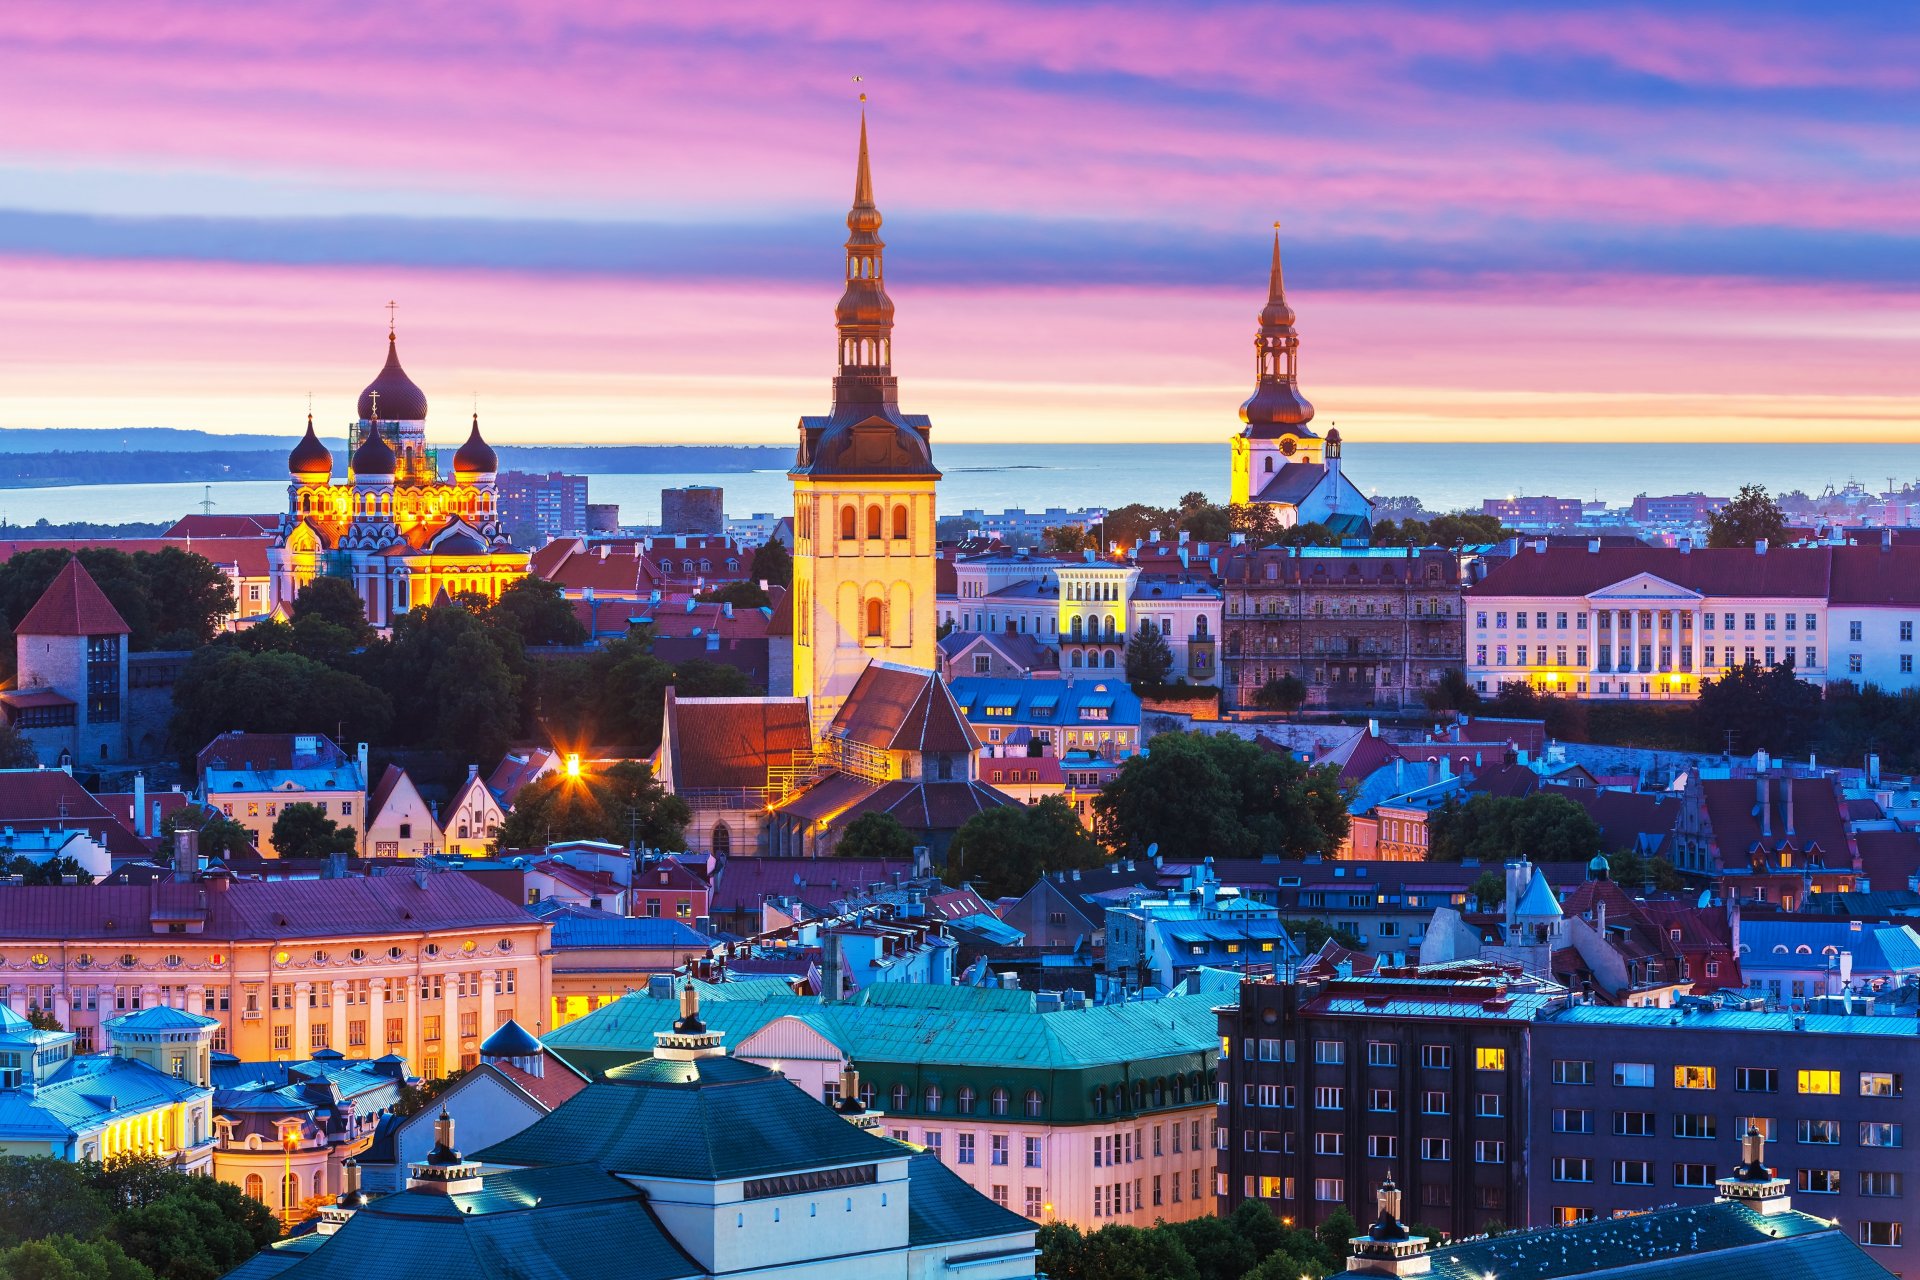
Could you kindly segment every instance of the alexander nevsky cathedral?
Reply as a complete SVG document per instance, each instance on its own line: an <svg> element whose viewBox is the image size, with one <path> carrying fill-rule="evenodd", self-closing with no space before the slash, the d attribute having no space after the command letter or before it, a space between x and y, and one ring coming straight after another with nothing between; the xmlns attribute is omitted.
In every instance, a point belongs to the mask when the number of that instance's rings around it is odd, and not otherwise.
<svg viewBox="0 0 1920 1280"><path fill-rule="evenodd" d="M348 428L349 461L344 478L335 481L333 455L316 435L310 414L305 434L289 455L289 502L269 558L272 609L283 613L303 586L324 574L351 581L373 625L384 627L411 607L429 605L439 593L472 592L490 599L527 571L528 553L511 545L498 520L495 452L482 438L476 413L468 439L452 454L450 476L441 472L440 450L426 444L427 398L400 365L395 334L390 328L385 365L358 397L357 418Z"/></svg>

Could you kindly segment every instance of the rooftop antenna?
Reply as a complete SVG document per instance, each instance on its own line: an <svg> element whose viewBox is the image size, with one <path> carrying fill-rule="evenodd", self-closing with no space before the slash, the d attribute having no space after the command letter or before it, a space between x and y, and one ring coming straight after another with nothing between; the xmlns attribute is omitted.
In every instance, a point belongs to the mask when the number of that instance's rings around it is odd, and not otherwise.
<svg viewBox="0 0 1920 1280"><path fill-rule="evenodd" d="M201 508L203 515L210 515L213 507L217 504L211 497L210 485L204 485L203 490L203 498L198 504Z"/></svg>

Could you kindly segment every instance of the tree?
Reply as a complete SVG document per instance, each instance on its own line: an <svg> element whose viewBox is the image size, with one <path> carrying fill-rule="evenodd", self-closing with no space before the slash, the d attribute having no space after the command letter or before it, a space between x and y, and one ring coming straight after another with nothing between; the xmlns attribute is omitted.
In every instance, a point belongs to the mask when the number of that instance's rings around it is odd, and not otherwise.
<svg viewBox="0 0 1920 1280"><path fill-rule="evenodd" d="M907 860L912 857L914 837L893 815L880 812L868 812L857 817L843 830L834 846L835 857Z"/></svg>
<svg viewBox="0 0 1920 1280"><path fill-rule="evenodd" d="M356 852L356 836L352 829L339 827L317 804L296 802L283 806L271 829L271 843L280 858L323 858L337 852L350 854Z"/></svg>
<svg viewBox="0 0 1920 1280"><path fill-rule="evenodd" d="M1360 938L1350 929L1319 917L1284 919L1281 922L1288 936L1304 955L1311 955L1329 941L1349 950L1358 951L1364 947Z"/></svg>
<svg viewBox="0 0 1920 1280"><path fill-rule="evenodd" d="M434 727L429 743L442 750L488 760L503 754L520 724L519 694L522 681L506 662L496 641L480 632L468 631L455 637L431 662L427 684L434 709Z"/></svg>
<svg viewBox="0 0 1920 1280"><path fill-rule="evenodd" d="M1632 850L1620 850L1607 855L1610 878L1629 891L1677 892L1685 886L1685 880L1666 858L1656 856L1648 858Z"/></svg>
<svg viewBox="0 0 1920 1280"><path fill-rule="evenodd" d="M1142 619L1139 628L1127 642L1125 653L1125 668L1127 681L1137 690L1155 687L1164 684L1173 664L1172 651L1155 623L1149 619Z"/></svg>
<svg viewBox="0 0 1920 1280"><path fill-rule="evenodd" d="M340 731L347 740L381 740L394 720L393 704L385 693L356 676L293 653L275 652L251 653L237 647L215 643L194 654L174 687L171 743L183 759L189 759L217 735L228 730L285 733Z"/></svg>
<svg viewBox="0 0 1920 1280"><path fill-rule="evenodd" d="M517 633L483 620L485 601L454 600L410 610L396 618L389 639L368 644L356 666L391 699L400 742L435 746L467 758L500 754L520 726L526 658Z"/></svg>
<svg viewBox="0 0 1920 1280"><path fill-rule="evenodd" d="M1463 806L1452 796L1428 816L1428 861L1458 862L1468 858L1504 862L1523 858L1540 862L1588 860L1601 850L1601 830L1583 806L1563 795L1542 791L1523 797L1497 797L1482 793L1472 796Z"/></svg>
<svg viewBox="0 0 1920 1280"><path fill-rule="evenodd" d="M1779 756L1804 753L1821 724L1822 695L1818 688L1798 679L1790 662L1769 667L1750 662L1728 669L1719 677L1703 680L1693 710L1699 738L1718 747L1730 739L1733 751L1743 754L1763 748Z"/></svg>
<svg viewBox="0 0 1920 1280"><path fill-rule="evenodd" d="M500 832L499 848L537 848L561 841L587 839L626 845L631 838L641 847L659 849L680 847L691 812L684 800L665 791L644 763L623 760L602 771L573 777L562 771L540 779L524 787Z"/></svg>
<svg viewBox="0 0 1920 1280"><path fill-rule="evenodd" d="M237 610L231 579L206 557L177 547L166 547L154 552L136 552L132 560L146 587L153 647L165 649L195 648L212 641L222 621Z"/></svg>
<svg viewBox="0 0 1920 1280"><path fill-rule="evenodd" d="M188 805L165 816L161 824L162 845L171 849L177 829L190 826L198 830L197 850L202 856L225 861L238 854L244 854L253 849L253 837L249 829L214 809L198 805Z"/></svg>
<svg viewBox="0 0 1920 1280"><path fill-rule="evenodd" d="M154 1274L147 1267L131 1258L113 1240L82 1240L70 1235L54 1235L46 1238L26 1241L0 1253L0 1280L152 1280Z"/></svg>
<svg viewBox="0 0 1920 1280"><path fill-rule="evenodd" d="M1113 1224L1086 1235L1080 1244L1077 1275L1089 1280L1198 1280L1198 1272L1192 1259L1173 1232Z"/></svg>
<svg viewBox="0 0 1920 1280"><path fill-rule="evenodd" d="M792 579L792 557L786 546L776 539L770 539L755 549L750 566L750 574L755 580L766 583L770 586L790 586Z"/></svg>
<svg viewBox="0 0 1920 1280"><path fill-rule="evenodd" d="M1296 674L1290 672L1268 679L1254 694L1254 704L1264 709L1290 713L1296 711L1306 702L1309 691L1304 681Z"/></svg>
<svg viewBox="0 0 1920 1280"><path fill-rule="evenodd" d="M1230 531L1244 533L1248 544L1257 547L1269 545L1279 531L1278 519L1272 506L1265 503L1254 502L1245 504L1234 504L1228 508Z"/></svg>
<svg viewBox="0 0 1920 1280"><path fill-rule="evenodd" d="M730 603L737 609L756 609L770 606L771 601L767 592L755 581L742 580L724 584L701 593L696 598L702 602L715 603Z"/></svg>
<svg viewBox="0 0 1920 1280"><path fill-rule="evenodd" d="M9 1157L0 1159L0 1247L50 1235L67 1235L89 1239L107 1223L111 1208L105 1196L88 1183L86 1166L45 1157L33 1158Z"/></svg>
<svg viewBox="0 0 1920 1280"><path fill-rule="evenodd" d="M62 1032L66 1030L51 1012L37 1009L29 1011L27 1018L30 1026L37 1030L57 1032ZM80 883L91 883L91 876L84 880Z"/></svg>
<svg viewBox="0 0 1920 1280"><path fill-rule="evenodd" d="M1715 548L1751 547L1764 540L1774 544L1784 541L1787 527L1785 514L1761 484L1743 485L1731 502L1710 514L1707 546Z"/></svg>
<svg viewBox="0 0 1920 1280"><path fill-rule="evenodd" d="M1099 866L1105 855L1062 796L1052 795L1033 805L1006 805L978 812L958 828L950 844L943 876L948 884L972 883L989 897L1018 894L1050 871Z"/></svg>
<svg viewBox="0 0 1920 1280"><path fill-rule="evenodd" d="M588 639L587 630L557 584L529 575L509 583L483 611L483 620L513 634L524 647L581 645Z"/></svg>
<svg viewBox="0 0 1920 1280"><path fill-rule="evenodd" d="M1096 835L1110 848L1127 847L1142 851L1156 844L1167 857L1182 860L1206 857L1256 857L1271 853L1294 858L1334 850L1347 833L1349 789L1340 784L1337 767L1304 765L1293 757L1232 736L1195 733L1157 734L1149 753L1129 759L1093 802Z"/></svg>
<svg viewBox="0 0 1920 1280"><path fill-rule="evenodd" d="M6 874L20 877L22 885L56 885L62 883L65 878L71 876L77 884L92 884L95 877L70 856L57 856L38 863L24 856L16 856L6 863Z"/></svg>
<svg viewBox="0 0 1920 1280"><path fill-rule="evenodd" d="M1085 550L1096 546L1089 529L1079 525L1064 525L1044 528L1042 538L1043 549L1053 555L1065 557L1078 557Z"/></svg>
<svg viewBox="0 0 1920 1280"><path fill-rule="evenodd" d="M348 579L322 574L298 590L290 609L291 618L295 621L310 617L344 628L357 634L370 631L362 598Z"/></svg>
<svg viewBox="0 0 1920 1280"><path fill-rule="evenodd" d="M1449 667L1443 673L1439 681L1426 687L1421 696L1428 710L1435 713L1473 712L1479 708L1482 700L1461 669Z"/></svg>
<svg viewBox="0 0 1920 1280"><path fill-rule="evenodd" d="M1480 911L1487 912L1503 908L1506 889L1504 878L1494 870L1482 871L1469 888L1469 894L1477 901Z"/></svg>

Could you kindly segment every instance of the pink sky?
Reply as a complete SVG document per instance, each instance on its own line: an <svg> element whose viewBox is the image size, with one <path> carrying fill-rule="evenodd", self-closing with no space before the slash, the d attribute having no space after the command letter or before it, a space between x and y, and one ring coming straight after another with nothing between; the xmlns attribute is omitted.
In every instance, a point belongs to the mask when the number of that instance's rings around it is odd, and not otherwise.
<svg viewBox="0 0 1920 1280"><path fill-rule="evenodd" d="M1920 414L1920 34L1904 6L1543 9L1523 4L565 5L516 0L369 7L319 0L302 6L167 3L0 7L0 120L0 426L198 426L220 431L293 431L311 391L321 423L341 423L378 361L385 300L399 299L404 357L450 435L474 396L499 440L787 440L797 415L824 407L859 73L869 93L904 397L949 440L1224 439L1245 390L1269 224L1282 218L1307 391L1323 418L1383 439L1913 439Z"/></svg>

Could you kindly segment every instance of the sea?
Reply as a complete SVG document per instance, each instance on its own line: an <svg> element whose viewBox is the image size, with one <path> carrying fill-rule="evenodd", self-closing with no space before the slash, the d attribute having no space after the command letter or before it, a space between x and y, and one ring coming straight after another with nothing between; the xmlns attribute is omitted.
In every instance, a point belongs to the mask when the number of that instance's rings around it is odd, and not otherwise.
<svg viewBox="0 0 1920 1280"><path fill-rule="evenodd" d="M1810 496L1857 481L1874 492L1920 481L1920 444L1497 443L1349 442L1343 458L1348 477L1371 496L1417 496L1430 511L1478 510L1483 498L1545 495L1627 505L1637 494L1705 493L1731 495L1741 484L1758 483L1776 494L1798 490ZM1168 506L1192 490L1225 502L1228 482L1228 445L1218 444L936 444L936 461L944 473L938 500L942 515L978 510L1114 507L1134 502ZM0 523L10 526L81 520L110 523L171 520L189 512L244 513L284 511L287 485L272 481L0 488ZM657 520L661 488L719 484L730 517L791 511L790 487L783 469L736 472L591 474L591 501L619 503L623 524L646 525Z"/></svg>

